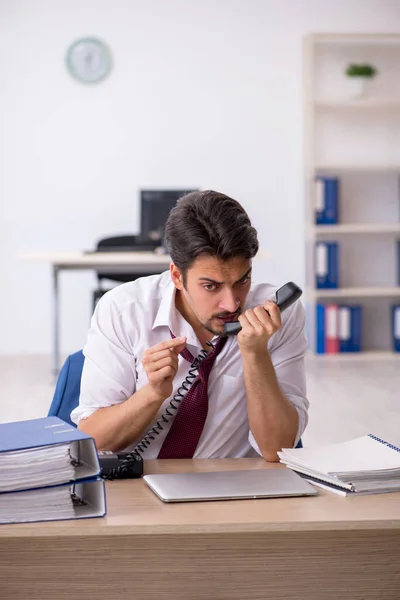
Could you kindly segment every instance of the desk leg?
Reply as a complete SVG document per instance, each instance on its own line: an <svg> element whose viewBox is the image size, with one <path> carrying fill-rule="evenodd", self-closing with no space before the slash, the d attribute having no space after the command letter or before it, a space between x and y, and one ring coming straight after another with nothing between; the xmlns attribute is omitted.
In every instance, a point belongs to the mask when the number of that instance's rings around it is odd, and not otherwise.
<svg viewBox="0 0 400 600"><path fill-rule="evenodd" d="M59 338L59 300L58 279L59 269L57 266L53 265L53 324L53 336L52 373L55 379L58 375L60 367L59 362L60 357Z"/></svg>

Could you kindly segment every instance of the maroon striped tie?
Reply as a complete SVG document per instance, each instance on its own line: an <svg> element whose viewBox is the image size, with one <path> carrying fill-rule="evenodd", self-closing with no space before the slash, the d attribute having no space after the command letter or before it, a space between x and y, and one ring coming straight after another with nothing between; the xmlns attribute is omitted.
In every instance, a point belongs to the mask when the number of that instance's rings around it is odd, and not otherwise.
<svg viewBox="0 0 400 600"><path fill-rule="evenodd" d="M158 458L192 458L195 451L206 421L208 410L208 381L210 373L216 357L224 346L227 339L226 337L220 337L214 348L201 363L197 377L182 401L174 420L159 452ZM193 364L194 358L186 347L181 353L182 357Z"/></svg>

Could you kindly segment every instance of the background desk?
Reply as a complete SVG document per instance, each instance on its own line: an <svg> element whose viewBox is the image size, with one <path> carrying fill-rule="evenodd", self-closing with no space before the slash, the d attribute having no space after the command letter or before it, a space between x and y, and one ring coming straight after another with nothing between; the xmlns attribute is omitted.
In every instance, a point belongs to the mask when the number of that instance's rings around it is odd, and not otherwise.
<svg viewBox="0 0 400 600"><path fill-rule="evenodd" d="M168 269L170 262L170 257L166 255L159 255L152 252L100 252L98 253L60 253L38 254L27 254L22 256L22 260L37 260L49 262L52 267L53 282L52 286L53 298L53 332L52 365L53 374L57 375L60 368L60 329L59 306L59 289L58 280L59 272L63 270L106 270L110 273L136 272L139 276L144 273L160 273Z"/></svg>
<svg viewBox="0 0 400 600"><path fill-rule="evenodd" d="M108 516L102 519L0 526L0 597L9 600L67 600L83 598L87 600L133 599L220 600L314 600L366 600L371 599L398 600L400 592L400 493L346 498L321 490L318 497L174 504L163 504L141 480L107 482ZM285 468L280 465L267 464L261 459L217 460L162 460L145 462L145 472L167 472L238 469L243 468Z"/></svg>

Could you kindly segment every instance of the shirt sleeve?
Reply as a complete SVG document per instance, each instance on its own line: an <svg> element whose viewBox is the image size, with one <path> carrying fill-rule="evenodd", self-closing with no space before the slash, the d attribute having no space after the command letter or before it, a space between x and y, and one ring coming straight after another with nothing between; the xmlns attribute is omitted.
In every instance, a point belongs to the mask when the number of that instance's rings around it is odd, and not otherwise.
<svg viewBox="0 0 400 600"><path fill-rule="evenodd" d="M99 301L91 321L87 342L83 349L85 358L81 381L79 406L71 412L71 420L77 424L80 420L88 417L100 408L124 402L136 391L136 376L135 359L132 349L132 343L123 327L121 312L112 297L112 293L106 293Z"/></svg>
<svg viewBox="0 0 400 600"><path fill-rule="evenodd" d="M269 351L279 385L286 398L291 402L298 412L298 429L294 444L296 447L308 423L308 412L309 404L306 391L305 360L305 354L307 350L306 321L305 309L300 302L296 302L287 317L280 331L272 337ZM250 430L248 439L253 448L261 455L260 450Z"/></svg>

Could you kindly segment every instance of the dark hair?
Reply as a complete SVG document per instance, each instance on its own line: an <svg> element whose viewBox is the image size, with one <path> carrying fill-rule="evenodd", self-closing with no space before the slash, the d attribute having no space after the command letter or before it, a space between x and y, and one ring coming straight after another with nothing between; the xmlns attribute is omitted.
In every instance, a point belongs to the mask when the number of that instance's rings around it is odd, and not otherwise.
<svg viewBox="0 0 400 600"><path fill-rule="evenodd" d="M179 199L176 205L169 214L165 228L165 241L172 260L181 271L185 282L187 270L199 256L204 255L212 256L224 261L238 256L250 259L254 257L258 250L257 231L252 227L249 217L241 205L235 200L223 194L211 190L191 192Z"/></svg>

